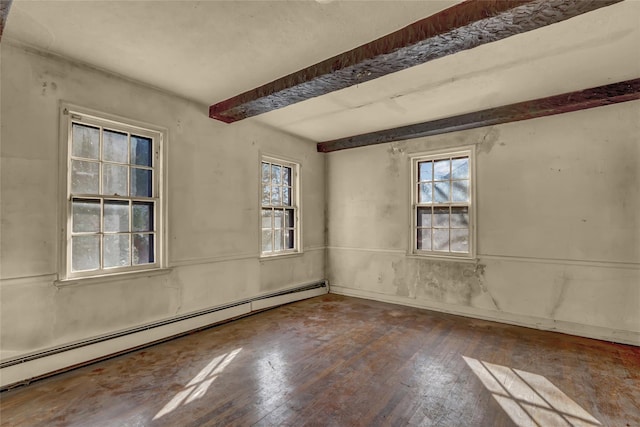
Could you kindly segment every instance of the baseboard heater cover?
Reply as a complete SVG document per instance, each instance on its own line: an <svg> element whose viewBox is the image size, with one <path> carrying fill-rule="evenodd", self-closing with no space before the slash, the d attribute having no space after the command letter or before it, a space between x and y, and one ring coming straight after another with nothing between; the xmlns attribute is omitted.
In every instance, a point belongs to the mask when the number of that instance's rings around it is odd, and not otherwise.
<svg viewBox="0 0 640 427"><path fill-rule="evenodd" d="M63 345L9 359L0 363L0 371L9 368L46 358L53 357L70 351L111 341L125 338L132 335L150 332L154 336L153 331L182 322L192 323L199 318L212 317L213 322L184 330L164 337L160 337L134 346L77 363L66 368L73 368L83 364L93 363L101 360L184 335L196 330L203 329L224 321L239 317L248 315L256 311L323 294L328 292L328 281L320 281L276 292L260 295L255 297L194 312L124 330ZM51 372L33 376L19 380L18 384L59 372L65 368L63 368ZM7 383L4 378L0 378L0 390L10 388L14 382ZM225 311L229 312L230 316L215 321L215 315Z"/></svg>

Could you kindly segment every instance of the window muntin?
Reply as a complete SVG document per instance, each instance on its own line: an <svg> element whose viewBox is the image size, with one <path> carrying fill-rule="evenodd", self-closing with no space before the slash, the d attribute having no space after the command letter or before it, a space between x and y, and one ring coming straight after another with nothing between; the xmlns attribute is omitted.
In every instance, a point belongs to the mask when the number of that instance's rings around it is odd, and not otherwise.
<svg viewBox="0 0 640 427"><path fill-rule="evenodd" d="M446 256L471 257L473 252L473 224L472 205L473 193L472 188L473 160L471 151L459 152L417 157L413 159L413 188L412 192L414 201L412 226L412 252L416 254Z"/></svg>
<svg viewBox="0 0 640 427"><path fill-rule="evenodd" d="M261 255L266 256L298 252L298 225L297 180L298 168L297 164L269 158L263 158L261 164Z"/></svg>
<svg viewBox="0 0 640 427"><path fill-rule="evenodd" d="M159 267L160 235L160 166L161 132L134 127L126 124L67 112L68 117L67 160L67 205L66 278L101 275Z"/></svg>

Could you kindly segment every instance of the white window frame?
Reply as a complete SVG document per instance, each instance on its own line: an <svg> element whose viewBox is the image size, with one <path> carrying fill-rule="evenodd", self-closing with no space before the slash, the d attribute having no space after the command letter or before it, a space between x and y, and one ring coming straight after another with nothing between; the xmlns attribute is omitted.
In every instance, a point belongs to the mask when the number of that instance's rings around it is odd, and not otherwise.
<svg viewBox="0 0 640 427"><path fill-rule="evenodd" d="M476 258L477 227L476 216L476 179L475 146L463 146L449 149L417 153L410 157L411 166L410 187L411 200L410 219L409 255L421 257L443 259L472 260ZM438 251L418 249L417 226L417 218L418 208L427 206L440 207L468 207L469 229L469 252ZM418 197L419 189L419 162L442 160L465 156L469 158L469 202L419 203Z"/></svg>
<svg viewBox="0 0 640 427"><path fill-rule="evenodd" d="M164 152L166 148L168 131L164 128L64 102L60 106L60 168L59 179L61 206L60 211L60 228L61 232L58 281L62 282L80 279L116 277L122 275L161 270L166 267L166 237L167 233L166 218L167 209L166 202L166 168ZM105 199L129 201L137 200L154 203L154 223L152 230L154 237L154 263L107 268L103 268L103 239L106 234L100 224L100 265L98 269L73 272L72 267L72 198L87 198L100 200L101 210ZM77 123L117 131L130 133L153 140L152 166L147 168L152 170L152 183L153 193L151 198L94 194L71 194L72 123ZM107 162L99 160L101 166ZM134 232L130 229L129 233L133 236ZM100 141L102 150L102 135ZM98 179L102 179L101 173Z"/></svg>
<svg viewBox="0 0 640 427"><path fill-rule="evenodd" d="M298 254L302 254L302 219L300 173L301 163L295 160L269 154L261 154L259 165L259 212L258 216L259 224L259 250L260 258L272 258ZM288 249L265 252L263 250L263 237L264 233L262 212L264 208L283 209L293 209L294 221L294 245L293 249ZM291 206L285 205L263 205L263 194L262 167L263 163L273 164L291 168L292 179L291 184ZM272 225L271 230L276 229L274 223L275 219L272 219ZM275 240L275 236L272 240L272 247Z"/></svg>

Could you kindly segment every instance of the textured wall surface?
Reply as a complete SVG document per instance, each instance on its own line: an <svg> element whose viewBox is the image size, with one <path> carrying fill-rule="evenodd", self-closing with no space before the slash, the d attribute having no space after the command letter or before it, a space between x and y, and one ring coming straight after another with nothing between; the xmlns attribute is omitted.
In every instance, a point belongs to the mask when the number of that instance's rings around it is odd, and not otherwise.
<svg viewBox="0 0 640 427"><path fill-rule="evenodd" d="M87 338L313 281L324 279L324 157L316 152L315 145L250 122L231 127L207 118L207 106L200 105L91 69L2 43L2 170L0 314L2 322L0 338L3 358ZM59 239L57 214L62 200L58 190L59 104L61 100L85 107L168 128L168 142L165 153L168 158L168 260L171 271L164 275L56 288ZM261 152L285 156L301 162L304 254L277 260L259 259L259 164Z"/></svg>
<svg viewBox="0 0 640 427"><path fill-rule="evenodd" d="M514 123L328 154L328 269L333 291L552 329L640 344L640 192L640 101L632 102ZM408 256L410 233L410 155L436 149L475 144L477 169L477 263L445 261Z"/></svg>

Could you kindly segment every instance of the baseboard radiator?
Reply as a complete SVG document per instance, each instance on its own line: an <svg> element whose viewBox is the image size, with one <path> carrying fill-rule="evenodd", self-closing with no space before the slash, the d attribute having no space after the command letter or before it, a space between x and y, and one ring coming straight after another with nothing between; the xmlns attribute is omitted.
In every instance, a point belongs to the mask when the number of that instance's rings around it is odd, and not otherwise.
<svg viewBox="0 0 640 427"><path fill-rule="evenodd" d="M19 356L0 362L0 391L28 384L33 381L82 366L130 352L181 336L263 310L296 301L328 293L328 281L319 281L230 303L119 331Z"/></svg>

